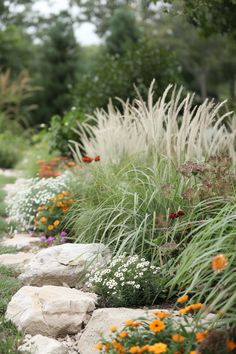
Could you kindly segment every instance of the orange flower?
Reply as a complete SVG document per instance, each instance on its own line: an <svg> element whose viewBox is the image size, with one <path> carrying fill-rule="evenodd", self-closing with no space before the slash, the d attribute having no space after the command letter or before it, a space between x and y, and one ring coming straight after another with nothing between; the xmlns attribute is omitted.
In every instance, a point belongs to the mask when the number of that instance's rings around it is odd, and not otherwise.
<svg viewBox="0 0 236 354"><path fill-rule="evenodd" d="M188 299L189 301L189 296L188 295L184 295L184 296L177 299L177 303L182 303L187 301Z"/></svg>
<svg viewBox="0 0 236 354"><path fill-rule="evenodd" d="M117 330L117 326L113 326L109 329L113 332L115 332Z"/></svg>
<svg viewBox="0 0 236 354"><path fill-rule="evenodd" d="M161 343L157 343L153 345L150 345L149 347L149 351L150 351L155 354L158 354L165 353L167 350L168 349L166 344L164 343L159 342Z"/></svg>
<svg viewBox="0 0 236 354"><path fill-rule="evenodd" d="M57 195L58 199L60 199L60 200L64 198L63 194L61 193Z"/></svg>
<svg viewBox="0 0 236 354"><path fill-rule="evenodd" d="M228 264L228 259L224 254L220 254L216 256L212 259L211 264L211 266L214 271L219 272L226 268Z"/></svg>
<svg viewBox="0 0 236 354"><path fill-rule="evenodd" d="M153 312L153 314L161 319L172 316L170 314L170 313L163 311L155 311L157 312Z"/></svg>
<svg viewBox="0 0 236 354"><path fill-rule="evenodd" d="M188 354L197 354L197 352L195 351L190 351L190 353ZM199 352L199 354L200 354L200 353Z"/></svg>
<svg viewBox="0 0 236 354"><path fill-rule="evenodd" d="M201 332L197 332L196 335L196 339L198 343L202 343L200 342L204 341L208 334L208 331L205 331Z"/></svg>
<svg viewBox="0 0 236 354"><path fill-rule="evenodd" d="M204 306L204 304L198 303L197 304L193 304L188 306L184 308L179 310L180 315L181 314L185 314L193 310L199 310L203 308Z"/></svg>
<svg viewBox="0 0 236 354"><path fill-rule="evenodd" d="M115 340L112 340L112 345L113 343L114 348L120 351L120 354L126 353L125 352L125 348L119 343Z"/></svg>
<svg viewBox="0 0 236 354"><path fill-rule="evenodd" d="M138 346L133 346L129 349L129 353L135 354L139 354L140 352L140 347Z"/></svg>
<svg viewBox="0 0 236 354"><path fill-rule="evenodd" d="M145 345L140 348L140 352L141 354L145 352L145 351L149 351L150 345Z"/></svg>
<svg viewBox="0 0 236 354"><path fill-rule="evenodd" d="M55 220L53 224L56 228L60 223L60 221L59 220Z"/></svg>
<svg viewBox="0 0 236 354"><path fill-rule="evenodd" d="M123 331L119 333L119 337L122 338L127 337L128 336L128 332L127 331Z"/></svg>
<svg viewBox="0 0 236 354"><path fill-rule="evenodd" d="M230 351L234 351L232 350L236 349L236 344L233 340L229 340L228 342L227 340L227 349Z"/></svg>
<svg viewBox="0 0 236 354"><path fill-rule="evenodd" d="M185 338L181 335L177 334L173 334L172 336L172 340L177 343L179 343L183 342Z"/></svg>
<svg viewBox="0 0 236 354"><path fill-rule="evenodd" d="M103 348L103 344L101 343L97 343L96 346L97 351L98 350L102 350Z"/></svg>
<svg viewBox="0 0 236 354"><path fill-rule="evenodd" d="M54 228L54 226L52 225L48 225L48 230L53 230Z"/></svg>
<svg viewBox="0 0 236 354"><path fill-rule="evenodd" d="M61 193L65 196L69 195L69 192L68 191L64 191Z"/></svg>
<svg viewBox="0 0 236 354"><path fill-rule="evenodd" d="M130 319L128 320L126 320L125 323L126 326L131 326L133 324L134 320Z"/></svg>
<svg viewBox="0 0 236 354"><path fill-rule="evenodd" d="M68 210L68 207L63 207L62 210L65 214Z"/></svg>
<svg viewBox="0 0 236 354"><path fill-rule="evenodd" d="M156 333L161 331L165 329L165 325L163 321L157 320L153 320L155 321L151 322L149 326L150 330L152 330L153 332L157 332Z"/></svg>
<svg viewBox="0 0 236 354"><path fill-rule="evenodd" d="M62 202L58 202L56 203L57 207L62 207L63 205L63 203Z"/></svg>
<svg viewBox="0 0 236 354"><path fill-rule="evenodd" d="M73 161L69 161L68 164L70 166L75 166L77 164Z"/></svg>
<svg viewBox="0 0 236 354"><path fill-rule="evenodd" d="M69 204L71 204L75 201L72 199L68 199L67 202Z"/></svg>
<svg viewBox="0 0 236 354"><path fill-rule="evenodd" d="M42 217L40 220L40 223L44 224L47 220L46 217Z"/></svg>

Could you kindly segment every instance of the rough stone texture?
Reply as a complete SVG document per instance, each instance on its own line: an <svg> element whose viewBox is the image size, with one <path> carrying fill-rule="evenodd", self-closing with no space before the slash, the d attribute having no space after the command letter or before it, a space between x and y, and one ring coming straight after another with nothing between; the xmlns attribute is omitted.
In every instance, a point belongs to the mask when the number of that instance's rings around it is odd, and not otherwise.
<svg viewBox="0 0 236 354"><path fill-rule="evenodd" d="M13 296L7 308L6 314L6 318L14 323L19 330L23 330L25 333L33 335L40 334L53 337L61 336L78 333L81 329L83 324L86 323L89 317L89 313L95 309L95 305L97 298L96 294L89 293L85 293L79 290L56 286L48 286L38 287L24 286Z"/></svg>
<svg viewBox="0 0 236 354"><path fill-rule="evenodd" d="M17 268L21 271L25 268L24 267L31 259L36 254L30 253L18 252L20 253L12 254L4 254L0 255L0 264L2 265L9 266L13 266Z"/></svg>
<svg viewBox="0 0 236 354"><path fill-rule="evenodd" d="M46 285L67 285L73 287L82 287L84 283L84 276L88 270L99 265L103 265L107 263L111 256L109 251L103 244L65 244L41 250L26 266L24 272L20 275L20 279L27 285L35 285L39 286Z"/></svg>
<svg viewBox="0 0 236 354"><path fill-rule="evenodd" d="M25 233L18 233L20 234L16 234L12 237L5 238L1 243L2 246L6 246L15 247L18 249L30 250L33 249L37 248L37 247L40 242L40 238L38 237L33 237L29 234Z"/></svg>
<svg viewBox="0 0 236 354"><path fill-rule="evenodd" d="M68 354L68 350L67 349L63 344L56 340L52 338L49 338L41 335L37 335L28 339L24 340L24 344L19 347L18 349L20 353L25 354L29 354L27 353L34 354Z"/></svg>
<svg viewBox="0 0 236 354"><path fill-rule="evenodd" d="M79 353L84 354L98 353L95 347L100 339L100 335L108 336L110 333L110 327L114 325L120 327L118 326L123 326L125 321L129 319L135 319L146 315L147 311L140 309L116 308L107 308L103 309L99 309L94 311L92 316L89 322L78 343Z"/></svg>

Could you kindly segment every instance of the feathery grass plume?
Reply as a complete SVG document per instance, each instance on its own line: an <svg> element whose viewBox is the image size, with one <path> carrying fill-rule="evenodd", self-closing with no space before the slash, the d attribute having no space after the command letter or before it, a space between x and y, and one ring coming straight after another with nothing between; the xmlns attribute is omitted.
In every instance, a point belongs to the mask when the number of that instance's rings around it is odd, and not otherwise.
<svg viewBox="0 0 236 354"><path fill-rule="evenodd" d="M147 103L140 96L131 103L127 100L126 102L119 100L122 104L122 110L117 109L110 101L107 111L103 110L97 110L94 117L90 117L95 124L82 123L76 132L80 135L81 144L74 142L71 148L76 155L77 159L81 160L80 148L83 147L87 155L91 156L100 155L102 161L106 162L110 161L115 162L120 161L124 155L128 155L157 153L165 156L178 162L195 159L202 160L207 157L223 153L228 154L234 159L236 159L235 148L234 144L236 131L234 127L235 123L231 123L231 129L227 129L223 122L228 117L235 120L231 112L220 115L222 109L225 105L225 101L221 103L215 103L211 100L207 99L200 105L193 105L194 94L188 94L182 99L183 88L178 89L172 85L168 86L162 96L155 102L153 102L153 90L154 80L150 86Z"/></svg>

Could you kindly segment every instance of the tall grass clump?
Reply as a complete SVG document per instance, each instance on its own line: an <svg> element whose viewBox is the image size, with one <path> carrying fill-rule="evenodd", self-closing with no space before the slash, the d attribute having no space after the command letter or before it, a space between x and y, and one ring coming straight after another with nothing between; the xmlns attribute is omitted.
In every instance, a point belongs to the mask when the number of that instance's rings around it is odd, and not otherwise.
<svg viewBox="0 0 236 354"><path fill-rule="evenodd" d="M93 164L85 169L78 172L82 182L78 182L82 197L79 201L75 202L69 214L68 224L70 229L72 228L77 242L102 242L109 246L117 253L121 254L125 251L131 254L137 253L149 259L158 258L161 263L162 257L161 245L173 243L173 227L177 227L179 220L173 221L168 219L168 213L182 209L183 205L182 191L190 181L185 182L183 176L177 172L175 166L169 164L165 158L152 159L141 162L124 160L118 164L101 165Z"/></svg>
<svg viewBox="0 0 236 354"><path fill-rule="evenodd" d="M192 159L203 160L210 156L223 153L228 154L235 160L235 135L236 131L233 127L235 126L235 117L230 113L222 113L225 109L225 102L219 103L215 103L211 100L206 99L201 105L194 105L194 94L187 94L183 99L183 88L178 90L170 84L162 95L155 103L153 100L153 82L149 91L147 103L140 97L131 103L121 101L123 109L119 110L110 103L107 110L97 110L94 117L89 117L95 123L94 125L82 123L77 131L80 137L80 143L74 143L73 149L78 158L81 159L81 149L90 156L100 155L102 161L116 162L121 160L123 156L130 156L140 154L147 156L151 153L164 155L170 159L179 162ZM227 120L231 123L231 129L227 128L224 122Z"/></svg>
<svg viewBox="0 0 236 354"><path fill-rule="evenodd" d="M236 238L235 234L236 214L236 210L235 197L231 197L231 201L223 199L221 207L215 208L213 214L201 222L197 227L193 228L182 242L185 242L186 246L182 252L175 260L170 271L174 275L170 281L169 285L171 288L171 295L180 290L192 294L194 300L198 302L205 302L208 307L209 311L216 312L219 317L223 317L227 323L235 324L236 314L236 294L235 290L236 278ZM222 271L216 272L212 269L211 263L215 256L222 254L228 259L228 264ZM203 204L210 206L210 200Z"/></svg>

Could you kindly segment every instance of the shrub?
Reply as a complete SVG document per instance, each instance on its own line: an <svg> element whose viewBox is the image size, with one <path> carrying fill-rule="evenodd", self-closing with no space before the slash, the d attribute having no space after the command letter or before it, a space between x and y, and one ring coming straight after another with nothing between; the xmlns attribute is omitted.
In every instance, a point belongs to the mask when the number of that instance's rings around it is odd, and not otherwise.
<svg viewBox="0 0 236 354"><path fill-rule="evenodd" d="M18 162L21 157L21 151L23 144L23 143L22 139L17 137L8 132L4 132L6 133L0 134L0 168L13 168L17 162Z"/></svg>
<svg viewBox="0 0 236 354"><path fill-rule="evenodd" d="M34 218L37 212L37 210L41 205L45 205L50 201L52 196L68 189L72 179L73 179L73 175L68 171L63 173L62 175L55 178L51 178L43 179L36 178L25 180L23 180L21 186L19 183L19 188L18 192L13 195L9 195L7 201L9 214L14 221L18 222L20 228L27 229L34 225Z"/></svg>
<svg viewBox="0 0 236 354"><path fill-rule="evenodd" d="M41 231L47 236L55 236L64 231L63 220L71 205L74 201L71 194L67 191L61 191L59 194L51 196L51 197L48 203L38 206L37 213L35 217L35 222L34 226L37 231ZM51 237L51 241L53 241L52 239Z"/></svg>
<svg viewBox="0 0 236 354"><path fill-rule="evenodd" d="M160 269L150 264L150 262L136 255L132 257L131 256L121 255L121 256L113 258L110 264L104 269L92 271L87 284L88 287L101 296L101 302L105 305L114 307L125 306L142 306L155 304L163 289L163 280Z"/></svg>

